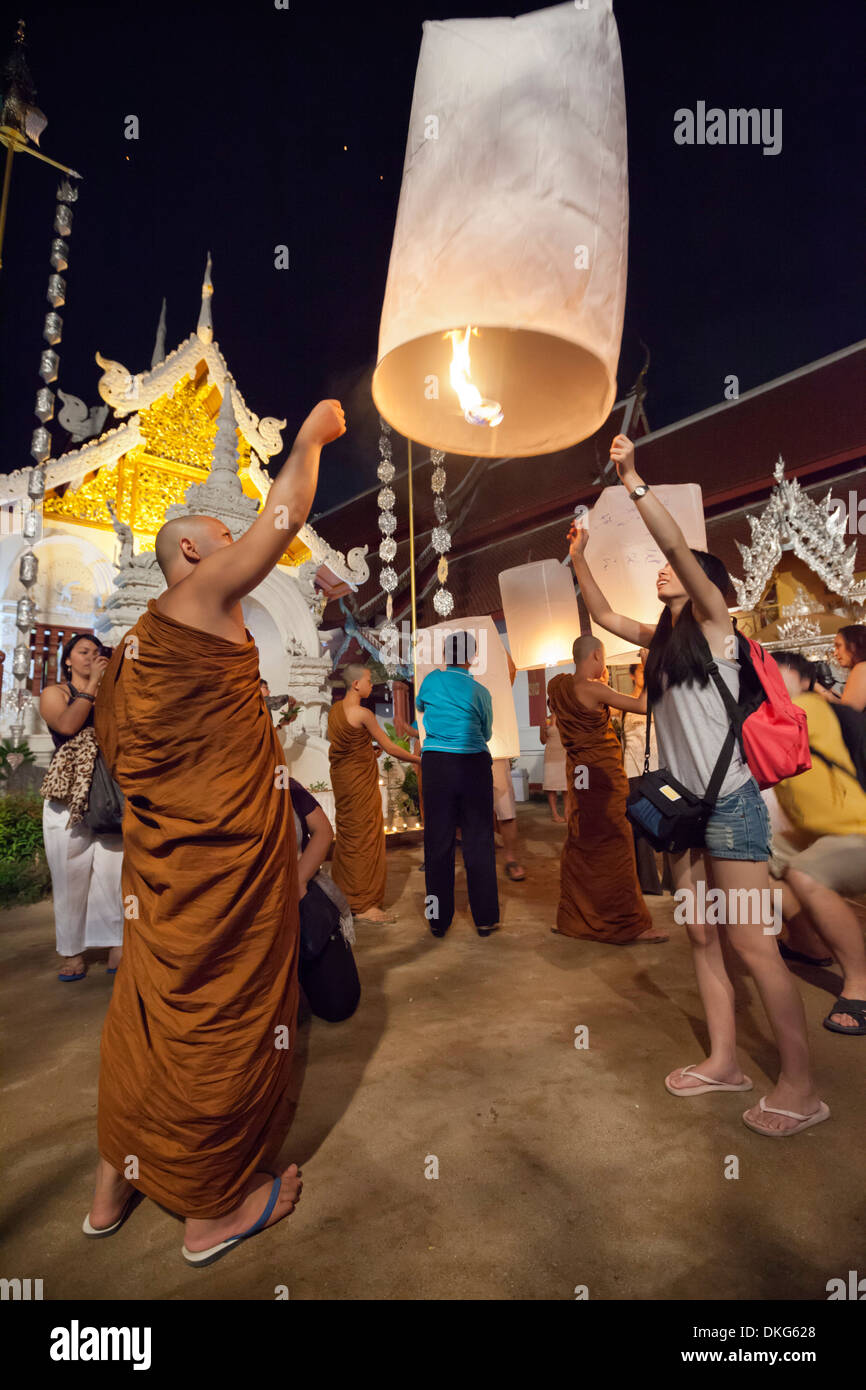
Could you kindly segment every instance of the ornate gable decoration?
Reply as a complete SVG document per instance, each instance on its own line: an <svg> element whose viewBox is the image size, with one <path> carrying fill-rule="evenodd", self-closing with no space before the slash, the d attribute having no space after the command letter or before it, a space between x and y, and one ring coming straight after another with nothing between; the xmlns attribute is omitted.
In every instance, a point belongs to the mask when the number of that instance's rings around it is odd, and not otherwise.
<svg viewBox="0 0 866 1390"><path fill-rule="evenodd" d="M98 384L99 394L119 418L153 405L161 396L170 396L177 385L185 376L196 382L202 377L201 363L205 366L209 381L222 392L231 383L234 410L238 426L248 446L263 460L279 452L283 445L282 432L288 422L270 417L260 418L249 410L216 343L202 341L198 334L193 334L155 367L133 376L123 365L96 353L96 361L104 370Z"/></svg>
<svg viewBox="0 0 866 1390"><path fill-rule="evenodd" d="M747 611L756 607L764 595L784 551L791 551L817 574L831 592L848 601L858 603L866 602L866 580L855 581L856 541L846 547L844 543L845 518L833 504L830 491L819 505L803 492L798 481L784 479L784 462L780 455L774 470L775 486L761 517L748 516L752 542L750 546L736 542L743 560L744 580L731 577L740 607Z"/></svg>

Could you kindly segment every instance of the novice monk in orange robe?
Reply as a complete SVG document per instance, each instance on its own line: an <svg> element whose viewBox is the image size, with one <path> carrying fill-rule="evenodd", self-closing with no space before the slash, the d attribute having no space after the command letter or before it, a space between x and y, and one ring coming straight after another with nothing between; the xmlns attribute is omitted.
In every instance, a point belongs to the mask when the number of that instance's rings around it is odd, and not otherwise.
<svg viewBox="0 0 866 1390"><path fill-rule="evenodd" d="M172 518L156 535L156 556L168 584L118 646L102 678L94 722L101 749L125 795L123 884L126 946L103 1029L98 1111L99 1163L94 1201L83 1230L92 1237L115 1231L133 1207L137 1190L185 1218L184 1258L191 1264L209 1263L248 1236L290 1214L301 1193L301 1174L294 1163L278 1176L268 1170L283 1137L275 1123L284 1100L294 1038L297 999L298 897L296 841L285 756L260 692L258 654L239 602L266 578L308 515L315 494L321 446L345 433L344 415L337 401L324 401L308 417L256 520L237 541L217 518L197 515Z"/></svg>
<svg viewBox="0 0 866 1390"><path fill-rule="evenodd" d="M420 766L420 757L407 751L387 737L371 712L360 703L369 696L373 688L370 670L360 663L345 667L346 696L330 709L328 721L329 757L336 812L336 839L331 871L333 879L346 895L356 917L361 920L392 922L397 920L382 910L386 885L385 839L377 757L374 747L374 739L391 757Z"/></svg>
<svg viewBox="0 0 866 1390"><path fill-rule="evenodd" d="M561 893L555 930L564 935L619 945L635 940L663 942L669 938L653 929L650 916L640 892L636 871L632 833L625 811L628 789L619 743L610 721L609 706L640 713L640 701L617 692L604 682L605 666L603 645L596 637L579 637L572 646L576 674L555 676L548 686L548 703L556 719L567 757L567 836L561 860Z"/></svg>

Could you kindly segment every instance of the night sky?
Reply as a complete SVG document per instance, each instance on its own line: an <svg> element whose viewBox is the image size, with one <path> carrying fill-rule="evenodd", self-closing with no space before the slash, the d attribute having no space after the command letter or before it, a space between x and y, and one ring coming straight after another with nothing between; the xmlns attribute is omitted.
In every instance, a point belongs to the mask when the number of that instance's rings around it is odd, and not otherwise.
<svg viewBox="0 0 866 1390"><path fill-rule="evenodd" d="M271 0L248 0L244 5L24 5L30 68L47 122L40 149L84 174L74 214L58 387L97 405L95 350L137 372L149 366L162 295L168 296L168 351L195 330L206 252L213 252L214 335L251 410L287 419L286 444L318 398L337 395L347 409L349 434L325 453L314 515L375 484L377 429L370 387L423 19L498 15L509 10L499 3L409 0L383 5L303 3L278 11ZM862 83L866 7L858 3L657 3L621 0L615 6L623 54L629 127L630 209L629 282L618 389L624 394L641 364L640 338L652 353L646 410L653 429L720 402L726 375L737 374L742 392L866 337L862 243L864 218ZM15 158L0 294L1 471L28 465L50 250L57 172L24 155ZM673 142L675 109L707 106L783 108L783 151L766 157L759 146L682 147ZM289 245L290 270L274 269L276 244ZM124 139L124 117L139 117L139 140ZM9 20L0 43L4 60L15 33Z"/></svg>

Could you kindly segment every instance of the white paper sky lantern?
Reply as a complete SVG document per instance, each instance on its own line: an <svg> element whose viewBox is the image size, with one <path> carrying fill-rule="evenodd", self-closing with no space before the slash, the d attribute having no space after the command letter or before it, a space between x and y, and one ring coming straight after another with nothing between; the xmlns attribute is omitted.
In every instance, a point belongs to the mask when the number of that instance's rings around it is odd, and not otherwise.
<svg viewBox="0 0 866 1390"><path fill-rule="evenodd" d="M416 694L426 674L433 669L444 669L444 639L450 633L471 632L476 641L476 657L469 673L490 691L493 707L493 731L488 746L493 759L516 757L520 754L519 732L505 647L491 618L483 616L454 619L418 631L416 651ZM419 711L417 718L420 735L424 738L423 716Z"/></svg>
<svg viewBox="0 0 866 1390"><path fill-rule="evenodd" d="M414 92L403 177L382 315L373 396L379 412L401 433L433 448L474 456L529 456L559 450L586 438L604 423L614 401L625 297L628 211L625 101L619 43L610 0L593 0L585 10L569 2L519 17L425 22ZM498 425L468 424L450 381L452 342L444 334L471 326L479 331L469 339L471 380L485 400L500 403L504 419Z"/></svg>
<svg viewBox="0 0 866 1390"><path fill-rule="evenodd" d="M499 576L499 585L512 659L518 670L555 666L572 660L572 644L580 634L580 620L572 571L556 560L550 559L531 563L504 571Z"/></svg>
<svg viewBox="0 0 866 1390"><path fill-rule="evenodd" d="M587 527L589 534L585 555L592 574L613 611L654 626L664 608L656 593L657 574L666 562L624 487L616 485L604 489L589 514ZM652 491L679 524L690 547L706 551L707 546L701 487L696 484L652 486ZM607 660L637 658L637 648L593 623L591 631L603 641Z"/></svg>

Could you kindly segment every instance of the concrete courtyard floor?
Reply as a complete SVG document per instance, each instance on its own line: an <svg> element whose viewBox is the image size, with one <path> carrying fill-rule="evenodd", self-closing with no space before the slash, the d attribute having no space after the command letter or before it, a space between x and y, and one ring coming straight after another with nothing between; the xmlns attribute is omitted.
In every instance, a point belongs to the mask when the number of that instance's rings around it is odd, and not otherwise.
<svg viewBox="0 0 866 1390"><path fill-rule="evenodd" d="M396 926L359 926L356 951L364 994L355 1018L335 1026L307 1018L301 1027L294 1086L298 1107L282 1153L304 1168L305 1192L295 1215L207 1270L190 1270L181 1259L182 1226L148 1200L110 1240L86 1241L81 1232L94 1170L99 1031L112 984L99 958L81 984L57 983L51 902L0 913L5 1001L2 1276L43 1278L45 1299L273 1299L279 1285L294 1299L573 1299L578 1285L594 1300L825 1300L827 1280L865 1266L866 1040L833 1035L820 1026L839 984L833 971L798 968L820 1093L832 1108L831 1120L789 1141L772 1141L747 1131L739 1116L769 1088L775 1049L750 980L736 976L741 1061L755 1083L755 1092L674 1099L662 1087L668 1070L703 1058L705 1035L684 929L673 926L671 897L648 899L656 924L671 928L670 943L618 949L552 936L563 828L551 823L545 804L518 807L528 877L523 885L506 881L499 851L503 931L479 940L466 910L465 880L458 856L458 916L444 941L431 938L424 923L420 844L389 847L389 900L400 912ZM588 1028L588 1049L575 1048L575 1029Z"/></svg>

